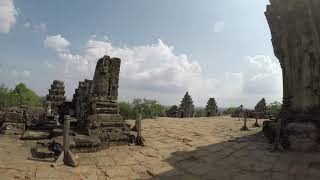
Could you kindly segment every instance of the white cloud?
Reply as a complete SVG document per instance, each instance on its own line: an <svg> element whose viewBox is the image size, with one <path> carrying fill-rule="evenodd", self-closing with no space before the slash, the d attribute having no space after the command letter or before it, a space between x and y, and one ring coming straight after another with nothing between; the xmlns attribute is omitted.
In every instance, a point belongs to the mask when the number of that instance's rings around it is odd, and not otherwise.
<svg viewBox="0 0 320 180"><path fill-rule="evenodd" d="M252 107L262 98L266 98L269 103L275 101L280 101L282 97L282 74L281 69L279 64L276 60L272 60L269 56L259 55L254 56L248 56L244 57L244 61L247 65L246 69L243 69L242 72L236 73L226 73L225 76L227 81L232 82L232 86L233 92L225 92L221 95L225 98L230 98L230 101L237 102L241 102Z"/></svg>
<svg viewBox="0 0 320 180"><path fill-rule="evenodd" d="M11 75L16 79L22 79L29 78L31 76L31 72L27 70L25 70L21 71L21 72L14 69L14 70L11 71Z"/></svg>
<svg viewBox="0 0 320 180"><path fill-rule="evenodd" d="M35 32L43 32L47 30L47 25L44 23L37 24L33 24L29 22L26 22L24 25L24 27L31 30Z"/></svg>
<svg viewBox="0 0 320 180"><path fill-rule="evenodd" d="M26 77L30 77L31 73L30 71L25 70L22 72L22 76Z"/></svg>
<svg viewBox="0 0 320 180"><path fill-rule="evenodd" d="M24 25L25 28L30 28L31 27L31 23L30 22L26 22Z"/></svg>
<svg viewBox="0 0 320 180"><path fill-rule="evenodd" d="M70 83L72 87L69 96L72 94L77 85L79 80L88 79L92 79L97 60L105 55L109 55L113 57L118 57L122 59L120 79L120 88L127 97L139 97L140 95L151 98L157 98L158 95L163 96L162 102L166 104L172 103L172 98L179 100L188 89L191 93L204 95L205 94L200 92L207 89L204 87L212 87L216 85L216 79L204 79L202 76L202 67L195 61L191 61L186 54L174 54L174 48L165 44L161 39L156 43L148 45L137 46L129 48L124 48L114 47L112 43L108 41L100 41L93 39L89 39L85 46L85 51L81 54L73 53L69 51L61 52L56 48L61 59L65 60L65 69L64 73L66 81Z"/></svg>
<svg viewBox="0 0 320 180"><path fill-rule="evenodd" d="M224 30L225 26L225 22L223 21L217 21L214 25L214 32L217 33L222 32Z"/></svg>
<svg viewBox="0 0 320 180"><path fill-rule="evenodd" d="M108 36L104 36L103 38L105 41L109 41L109 37Z"/></svg>
<svg viewBox="0 0 320 180"><path fill-rule="evenodd" d="M84 51L79 54L71 52L68 48L70 43L64 48L68 50L62 51L55 46L51 47L57 51L60 58L64 60L65 66L63 77L67 87L67 94L70 98L79 82L85 79L92 79L97 60L105 55L113 57L118 57L122 59L120 78L120 97L124 97L128 100L139 97L143 97L156 99L165 104L178 104L187 89L192 96L196 105L200 106L204 106L209 97L214 97L223 105L233 105L246 104L253 106L262 97L278 100L282 94L281 77L281 70L278 64L268 56L251 56L245 57L243 63L247 63L247 69L244 69L239 72L227 72L220 78L203 77L202 68L197 61L191 59L185 54L176 54L173 47L168 45L161 40L153 44L130 47L116 47L109 41L89 39L84 46ZM67 42L70 42L61 36L58 39L63 39Z"/></svg>
<svg viewBox="0 0 320 180"><path fill-rule="evenodd" d="M45 61L45 65L49 68L47 69L56 69L56 66L55 65L50 63L47 61Z"/></svg>
<svg viewBox="0 0 320 180"><path fill-rule="evenodd" d="M47 27L46 24L42 23L40 24L35 24L33 27L33 31L38 32L42 31L46 31Z"/></svg>
<svg viewBox="0 0 320 180"><path fill-rule="evenodd" d="M60 35L51 36L47 36L44 42L46 46L54 49L60 52L64 52L68 51L68 47L70 46L70 42L64 38L59 34Z"/></svg>
<svg viewBox="0 0 320 180"><path fill-rule="evenodd" d="M9 33L12 27L16 22L16 17L18 14L18 12L14 5L14 4L13 0L1 0L0 3L0 33Z"/></svg>

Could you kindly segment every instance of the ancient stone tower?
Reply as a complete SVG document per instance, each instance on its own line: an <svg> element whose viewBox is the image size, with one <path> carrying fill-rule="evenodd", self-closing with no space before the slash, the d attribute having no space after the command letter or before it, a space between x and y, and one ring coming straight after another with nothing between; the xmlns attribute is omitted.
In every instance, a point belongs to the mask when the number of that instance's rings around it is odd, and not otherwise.
<svg viewBox="0 0 320 180"><path fill-rule="evenodd" d="M255 107L255 111L259 113L265 113L267 109L267 107L266 103L265 98L262 98L257 104Z"/></svg>
<svg viewBox="0 0 320 180"><path fill-rule="evenodd" d="M279 60L282 69L283 79L283 108L280 117L284 129L288 135L289 145L297 149L298 143L307 148L312 148L314 144L309 142L315 142L319 135L319 130L317 127L320 121L320 41L320 15L319 11L320 7L320 1L310 0L271 0L267 8L266 15L272 35L272 41L275 54ZM309 145L305 146L307 142Z"/></svg>
<svg viewBox="0 0 320 180"><path fill-rule="evenodd" d="M178 106L174 105L170 107L166 112L167 117L178 117L179 111L179 110Z"/></svg>
<svg viewBox="0 0 320 180"><path fill-rule="evenodd" d="M97 63L93 80L86 80L83 82L79 82L79 87L77 88L73 97L73 103L75 110L75 117L78 119L80 128L91 136L99 137L102 141L106 139L116 142L127 141L127 137L126 134L129 130L127 125L123 119L119 114L119 109L117 101L118 97L119 76L121 60L118 58L111 58L108 56L104 56L103 58L99 59Z"/></svg>
<svg viewBox="0 0 320 180"><path fill-rule="evenodd" d="M216 102L214 98L210 98L207 103L206 108L206 115L207 117L211 117L216 116L218 112L218 108Z"/></svg>
<svg viewBox="0 0 320 180"><path fill-rule="evenodd" d="M194 109L194 107L193 102L191 97L188 93L187 91L181 102L179 109L179 117L184 118L189 117L193 117Z"/></svg>
<svg viewBox="0 0 320 180"><path fill-rule="evenodd" d="M54 114L59 114L59 108L64 102L66 98L65 95L65 89L64 82L62 81L56 80L55 79L51 85L51 88L49 89L49 93L46 97L46 101L51 104L51 109Z"/></svg>

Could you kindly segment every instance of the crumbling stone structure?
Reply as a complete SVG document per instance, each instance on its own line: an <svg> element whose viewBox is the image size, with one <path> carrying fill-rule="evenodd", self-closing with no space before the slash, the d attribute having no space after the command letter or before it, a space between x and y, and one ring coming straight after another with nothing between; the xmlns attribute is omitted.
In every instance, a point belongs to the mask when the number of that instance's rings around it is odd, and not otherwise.
<svg viewBox="0 0 320 180"><path fill-rule="evenodd" d="M179 111L179 110L178 106L174 105L175 106L171 106L166 112L166 116L169 117L178 117Z"/></svg>
<svg viewBox="0 0 320 180"><path fill-rule="evenodd" d="M46 97L46 101L48 104L49 105L50 103L50 107L53 114L59 114L59 107L64 103L66 99L65 94L65 89L64 82L62 81L56 80L55 79L51 85L51 88L49 89L49 93Z"/></svg>
<svg viewBox="0 0 320 180"><path fill-rule="evenodd" d="M179 116L180 118L184 118L193 117L194 109L193 101L191 97L188 93L187 91L181 102L179 109Z"/></svg>
<svg viewBox="0 0 320 180"><path fill-rule="evenodd" d="M59 80L54 80L52 84L51 83L51 88L48 90L49 92L50 93L46 96L46 100L51 102L52 109L55 111L57 111L59 106L63 104L65 100L66 99L64 95L65 95L64 82Z"/></svg>
<svg viewBox="0 0 320 180"><path fill-rule="evenodd" d="M26 126L25 121L26 123L26 119L25 112L22 108L15 107L13 108L6 108L5 111L2 116L3 116L3 122L1 126L0 131L2 134L15 135L21 135L24 133Z"/></svg>
<svg viewBox="0 0 320 180"><path fill-rule="evenodd" d="M259 113L266 113L267 107L266 103L265 98L262 98L257 104L255 107L255 111Z"/></svg>
<svg viewBox="0 0 320 180"><path fill-rule="evenodd" d="M267 6L266 16L268 21L272 36L272 41L275 54L279 60L282 69L283 79L283 106L278 118L281 123L281 139L287 142L287 147L296 150L311 150L315 149L320 133L319 127L320 123L320 68L320 41L319 37L320 29L320 15L319 11L320 5L320 1L308 0L270 0L271 4ZM271 123L264 128L271 127Z"/></svg>
<svg viewBox="0 0 320 180"><path fill-rule="evenodd" d="M74 110L74 115L77 120L78 118L78 124L80 129L85 129L88 125L87 117L88 107L89 100L91 91L92 83L94 81L85 79L83 82L79 82L78 88L75 91L75 95L74 93L72 102Z"/></svg>
<svg viewBox="0 0 320 180"><path fill-rule="evenodd" d="M218 111L218 107L214 98L210 98L207 103L206 108L206 116L208 117L212 117L217 115Z"/></svg>
<svg viewBox="0 0 320 180"><path fill-rule="evenodd" d="M119 109L117 101L118 97L119 76L121 60L118 58L111 58L108 56L104 56L103 58L99 59L97 63L93 80L87 80L79 83L79 87L77 88L73 97L73 102L75 109L75 116L78 120L81 131L92 137L97 137L102 144L106 144L110 142L128 142L128 137L129 127L119 114Z"/></svg>

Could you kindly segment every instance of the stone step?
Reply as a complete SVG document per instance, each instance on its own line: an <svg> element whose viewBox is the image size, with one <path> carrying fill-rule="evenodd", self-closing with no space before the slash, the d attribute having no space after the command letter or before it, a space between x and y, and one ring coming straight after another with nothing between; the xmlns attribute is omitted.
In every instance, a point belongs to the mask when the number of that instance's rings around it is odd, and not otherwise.
<svg viewBox="0 0 320 180"><path fill-rule="evenodd" d="M1 127L0 129L0 133L8 135L22 135L24 133L25 129L25 123L18 123L4 122Z"/></svg>
<svg viewBox="0 0 320 180"><path fill-rule="evenodd" d="M116 114L120 111L116 108L96 108L97 113L100 114Z"/></svg>
<svg viewBox="0 0 320 180"><path fill-rule="evenodd" d="M97 102L96 105L97 107L101 107L102 109L102 107L109 108L118 108L118 104L117 103L107 102L99 101L101 102Z"/></svg>

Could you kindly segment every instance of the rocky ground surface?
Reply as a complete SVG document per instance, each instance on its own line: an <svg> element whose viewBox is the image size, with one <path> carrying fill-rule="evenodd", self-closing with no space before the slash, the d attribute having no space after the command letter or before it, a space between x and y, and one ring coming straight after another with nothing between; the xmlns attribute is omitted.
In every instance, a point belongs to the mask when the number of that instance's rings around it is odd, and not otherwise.
<svg viewBox="0 0 320 180"><path fill-rule="evenodd" d="M226 117L216 117L214 118L204 118L184 119L162 118L151 120L143 120L142 124L145 141L145 147L125 146L114 146L97 153L87 153L76 154L79 158L79 167L75 168L65 166L51 167L52 160L39 161L32 159L30 149L35 146L36 141L20 141L17 136L0 136L0 179L65 179L69 180L92 179L175 179L207 179L226 180L230 179L239 180L262 180L266 179L281 180L320 179L320 153L279 152L275 153L270 152L271 147L260 133L261 128L252 128L253 120L249 120L248 125L250 131L241 132L242 122L236 118Z"/></svg>

